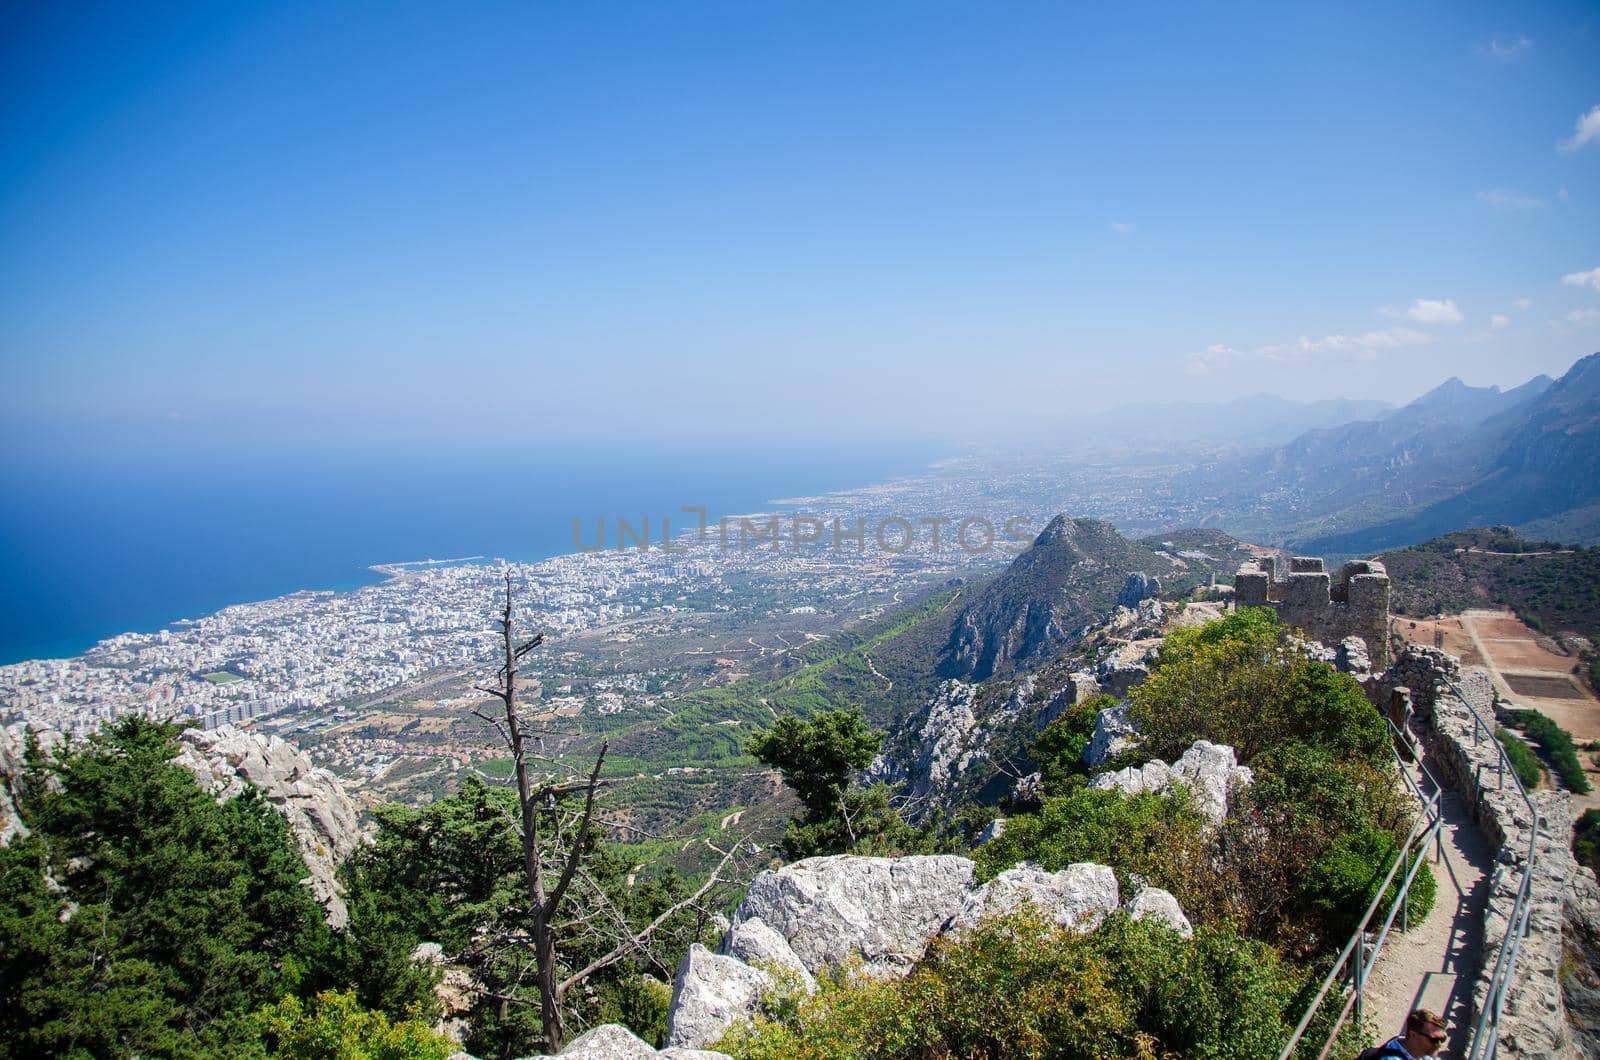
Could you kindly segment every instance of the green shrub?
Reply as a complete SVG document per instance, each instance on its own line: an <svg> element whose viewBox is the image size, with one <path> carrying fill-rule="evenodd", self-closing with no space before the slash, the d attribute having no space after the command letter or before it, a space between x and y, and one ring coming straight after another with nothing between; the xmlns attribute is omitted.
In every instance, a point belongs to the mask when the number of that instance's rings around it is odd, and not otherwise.
<svg viewBox="0 0 1600 1060"><path fill-rule="evenodd" d="M1578 794L1586 794L1592 789L1584 771L1571 735L1546 715L1534 710L1518 710L1512 712L1512 716L1523 729L1544 748L1568 789Z"/></svg>
<svg viewBox="0 0 1600 1060"><path fill-rule="evenodd" d="M1274 1057L1299 1013L1301 977L1265 945L1248 941L1227 927L1200 928L1189 942L1162 924L1114 916L1090 935L1050 926L1032 910L1027 910L985 922L972 932L935 941L923 962L906 979L869 979L858 975L822 976L819 993L731 1033L714 1047L746 1058L880 1058L915 1056L1048 1057L1066 1058L1116 1056Z"/></svg>
<svg viewBox="0 0 1600 1060"><path fill-rule="evenodd" d="M1188 881L1195 872L1202 871L1208 854L1203 819L1181 794L1169 796L1146 794L1130 796L1121 792L1080 788L1046 800L1038 813L1009 818L1005 833L974 851L980 880L988 880L1021 861L1031 861L1053 872L1080 861L1109 865L1124 875L1135 873L1177 894L1181 900L1189 890Z"/></svg>
<svg viewBox="0 0 1600 1060"><path fill-rule="evenodd" d="M1394 864L1400 844L1390 832L1367 828L1341 836L1310 868L1300 889L1301 901L1320 916L1330 941L1341 942L1352 935ZM1408 916L1411 923L1420 923L1432 909L1438 887L1430 867L1425 863L1416 871L1408 901ZM1396 873L1375 913L1374 928L1381 922L1398 895L1403 876Z"/></svg>
<svg viewBox="0 0 1600 1060"><path fill-rule="evenodd" d="M1579 862L1600 873L1600 809L1591 808L1584 811L1576 823L1574 829L1573 852Z"/></svg>
<svg viewBox="0 0 1600 1060"><path fill-rule="evenodd" d="M1171 631L1163 646L1160 663L1149 679L1132 691L1130 717L1143 735L1142 752L1171 761L1199 738L1233 746L1243 764L1276 745L1295 739L1319 744L1340 760L1358 757L1380 765L1390 759L1388 729L1355 680L1323 663L1314 663L1286 645L1284 631L1271 610L1246 608L1206 625Z"/></svg>
<svg viewBox="0 0 1600 1060"><path fill-rule="evenodd" d="M290 1060L443 1060L457 1050L455 1043L433 1032L424 1018L416 1017L392 1023L384 1013L360 1008L353 992L321 992L309 1008L292 996L259 1011L255 1018L270 1054Z"/></svg>
<svg viewBox="0 0 1600 1060"><path fill-rule="evenodd" d="M1531 790L1537 787L1542 776L1542 772L1537 759L1532 750L1520 736L1502 727L1497 727L1496 736L1504 748L1506 755L1518 779L1526 790Z"/></svg>
<svg viewBox="0 0 1600 1060"><path fill-rule="evenodd" d="M1100 694L1067 708L1049 724L1029 748L1029 756L1039 767L1043 789L1049 795L1059 794L1069 786L1074 778L1088 775L1088 768L1082 758L1092 735L1097 714L1102 709L1116 705L1116 698L1105 694Z"/></svg>

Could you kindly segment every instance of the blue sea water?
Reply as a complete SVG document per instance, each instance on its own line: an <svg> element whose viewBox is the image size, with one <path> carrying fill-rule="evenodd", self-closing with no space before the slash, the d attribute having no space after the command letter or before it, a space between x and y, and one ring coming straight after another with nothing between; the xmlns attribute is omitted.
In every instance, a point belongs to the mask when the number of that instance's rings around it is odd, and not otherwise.
<svg viewBox="0 0 1600 1060"><path fill-rule="evenodd" d="M572 519L583 517L589 541L597 516L658 519L686 505L705 505L713 516L757 510L771 499L855 487L918 471L944 453L927 446L655 445L619 450L518 451L491 455L301 454L285 458L237 457L205 452L54 457L0 463L0 663L77 654L105 637L128 631L149 631L235 603L271 598L301 589L350 589L379 580L370 564L477 555L532 561L574 551Z"/></svg>

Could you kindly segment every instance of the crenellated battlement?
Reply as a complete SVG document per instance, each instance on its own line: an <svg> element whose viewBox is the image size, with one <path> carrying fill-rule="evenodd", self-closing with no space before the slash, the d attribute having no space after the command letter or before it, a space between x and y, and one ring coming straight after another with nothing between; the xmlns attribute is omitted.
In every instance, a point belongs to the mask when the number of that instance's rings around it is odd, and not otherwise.
<svg viewBox="0 0 1600 1060"><path fill-rule="evenodd" d="M1265 557L1242 565L1235 576L1234 600L1237 607L1273 607L1284 624L1303 630L1309 636L1334 646L1351 635L1363 639L1375 667L1387 667L1390 581L1383 563L1372 560L1358 560L1343 564L1337 584L1332 582L1320 557L1292 557L1284 576L1280 580L1275 557Z"/></svg>

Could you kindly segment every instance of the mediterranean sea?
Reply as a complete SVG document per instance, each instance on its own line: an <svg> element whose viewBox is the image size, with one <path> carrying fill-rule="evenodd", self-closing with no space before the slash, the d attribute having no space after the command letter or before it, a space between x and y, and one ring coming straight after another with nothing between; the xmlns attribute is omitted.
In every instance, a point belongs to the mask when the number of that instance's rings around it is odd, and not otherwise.
<svg viewBox="0 0 1600 1060"><path fill-rule="evenodd" d="M712 517L760 510L773 499L853 488L919 472L946 452L927 446L676 445L654 441L623 450L542 452L518 449L487 457L301 455L284 462L201 452L38 459L0 464L0 663L79 654L100 640L123 632L156 630L178 619L200 617L232 604L272 598L300 590L348 590L382 579L370 565L478 555L529 562L573 551L573 518L583 517L590 542L596 517L650 518L653 530L685 505L705 506Z"/></svg>

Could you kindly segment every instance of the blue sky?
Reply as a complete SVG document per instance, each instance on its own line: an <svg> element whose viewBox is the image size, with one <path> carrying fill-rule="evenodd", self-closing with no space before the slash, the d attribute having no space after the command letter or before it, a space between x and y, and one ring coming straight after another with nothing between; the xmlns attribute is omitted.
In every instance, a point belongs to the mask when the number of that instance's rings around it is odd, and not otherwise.
<svg viewBox="0 0 1600 1060"><path fill-rule="evenodd" d="M951 4L919 3L8 4L0 15L0 439L11 451L395 443L446 445L602 438L1003 436L1008 427L1139 400L1223 399L1254 392L1409 399L1449 375L1505 386L1600 350L1600 194L1600 8L1592 4L1315 5Z"/></svg>

